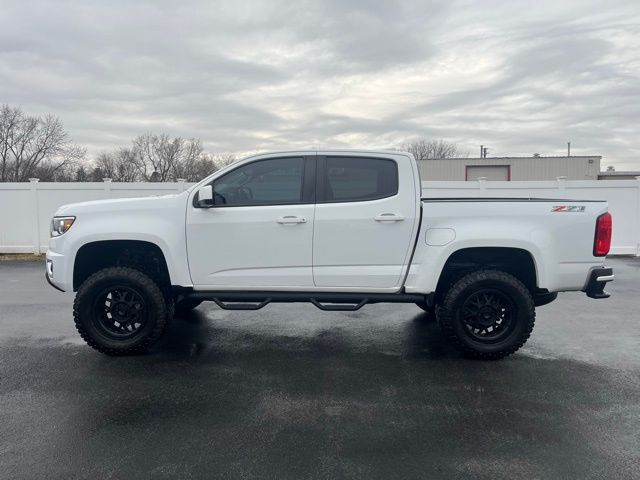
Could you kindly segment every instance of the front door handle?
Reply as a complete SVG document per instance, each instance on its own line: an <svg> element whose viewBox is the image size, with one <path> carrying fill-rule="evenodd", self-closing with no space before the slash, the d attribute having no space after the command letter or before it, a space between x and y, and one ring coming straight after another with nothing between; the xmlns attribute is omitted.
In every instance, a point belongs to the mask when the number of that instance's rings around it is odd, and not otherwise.
<svg viewBox="0 0 640 480"><path fill-rule="evenodd" d="M394 222L403 221L404 217L401 215L393 213L382 213L375 216L373 220L380 222Z"/></svg>
<svg viewBox="0 0 640 480"><path fill-rule="evenodd" d="M280 224L297 224L306 223L307 219L303 217L296 216L290 215L292 216L287 216L279 217L276 221Z"/></svg>

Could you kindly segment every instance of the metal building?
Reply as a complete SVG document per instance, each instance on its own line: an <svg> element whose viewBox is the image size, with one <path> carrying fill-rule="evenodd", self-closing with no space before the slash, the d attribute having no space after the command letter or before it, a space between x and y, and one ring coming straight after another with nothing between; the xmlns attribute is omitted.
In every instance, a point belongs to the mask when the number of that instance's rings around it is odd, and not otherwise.
<svg viewBox="0 0 640 480"><path fill-rule="evenodd" d="M455 158L424 160L417 161L422 181L457 181L466 180L473 181L483 176L488 180L516 181L537 180L554 180L560 177L564 177L568 180L597 180L600 173L601 156L560 156L556 157L500 157L478 158Z"/></svg>

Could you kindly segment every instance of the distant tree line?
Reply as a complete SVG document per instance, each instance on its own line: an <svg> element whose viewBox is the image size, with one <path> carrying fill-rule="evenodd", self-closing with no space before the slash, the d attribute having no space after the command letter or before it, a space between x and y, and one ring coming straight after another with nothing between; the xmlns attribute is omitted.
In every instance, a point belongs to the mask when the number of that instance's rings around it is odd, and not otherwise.
<svg viewBox="0 0 640 480"><path fill-rule="evenodd" d="M236 160L235 156L230 154L212 155L204 151L200 140L195 138L187 139L179 137L172 138L165 134L159 135L149 133L138 136L134 139L130 147L124 147L108 152L100 153L95 160L91 171L86 171L82 165L75 170L76 181L100 181L104 178L110 178L114 181L121 182L165 182L183 179L189 182L194 182L202 179L212 173Z"/></svg>
<svg viewBox="0 0 640 480"><path fill-rule="evenodd" d="M87 159L86 149L72 143L59 118L52 115L38 116L27 115L19 108L3 104L0 108L0 182L24 182L31 178L38 178L42 181L74 182L101 181L106 177L119 182L164 182L182 179L192 182L202 179L218 169L235 161L235 156L230 154L213 155L204 151L200 139L188 139L160 134L146 133L135 138L129 146L100 153L92 162Z"/></svg>
<svg viewBox="0 0 640 480"><path fill-rule="evenodd" d="M92 161L87 159L86 149L72 143L59 118L52 115L38 116L27 115L19 108L3 104L0 108L0 182L24 182L31 178L38 178L42 181L74 182L101 181L106 177L118 182L164 182L184 179L189 182L194 182L237 160L233 154L211 154L204 151L201 140L194 138L171 137L165 134L146 133L135 138L130 145L98 154ZM402 145L402 149L411 152L417 160L460 157L457 145L441 140L417 139Z"/></svg>

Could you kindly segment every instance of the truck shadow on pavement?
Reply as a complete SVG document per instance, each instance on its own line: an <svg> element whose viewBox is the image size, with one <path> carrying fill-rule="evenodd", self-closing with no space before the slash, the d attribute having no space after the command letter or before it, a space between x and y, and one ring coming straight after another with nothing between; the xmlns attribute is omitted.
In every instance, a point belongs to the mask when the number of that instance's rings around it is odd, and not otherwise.
<svg viewBox="0 0 640 480"><path fill-rule="evenodd" d="M461 358L460 354L447 343L434 319L426 313L418 313L410 320L399 326L390 345L385 342L377 342L368 337L366 342L358 343L349 329L338 321L328 320L322 329L313 335L299 335L299 331L289 335L286 329L286 319L284 329L275 331L262 328L252 328L247 323L240 329L236 329L233 324L226 327L210 320L205 312L194 310L175 318L166 335L153 350L152 354L165 355L179 359L200 357L210 355L215 356L227 350L236 353L249 350L272 351L293 351L297 350L328 354L348 354L361 352L378 353L416 359L420 358L434 360Z"/></svg>

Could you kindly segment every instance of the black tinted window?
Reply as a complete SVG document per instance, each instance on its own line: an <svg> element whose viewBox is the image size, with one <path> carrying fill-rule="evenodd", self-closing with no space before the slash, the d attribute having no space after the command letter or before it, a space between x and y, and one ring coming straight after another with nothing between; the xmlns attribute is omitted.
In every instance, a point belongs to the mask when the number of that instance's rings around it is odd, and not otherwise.
<svg viewBox="0 0 640 480"><path fill-rule="evenodd" d="M395 195L398 190L398 177L397 164L392 160L355 157L327 157L326 162L326 173L323 198L325 202L359 201L377 199Z"/></svg>
<svg viewBox="0 0 640 480"><path fill-rule="evenodd" d="M264 205L302 202L302 193L304 162L303 158L285 158L256 161L238 168L214 181L213 186L215 204L232 206L245 205Z"/></svg>

